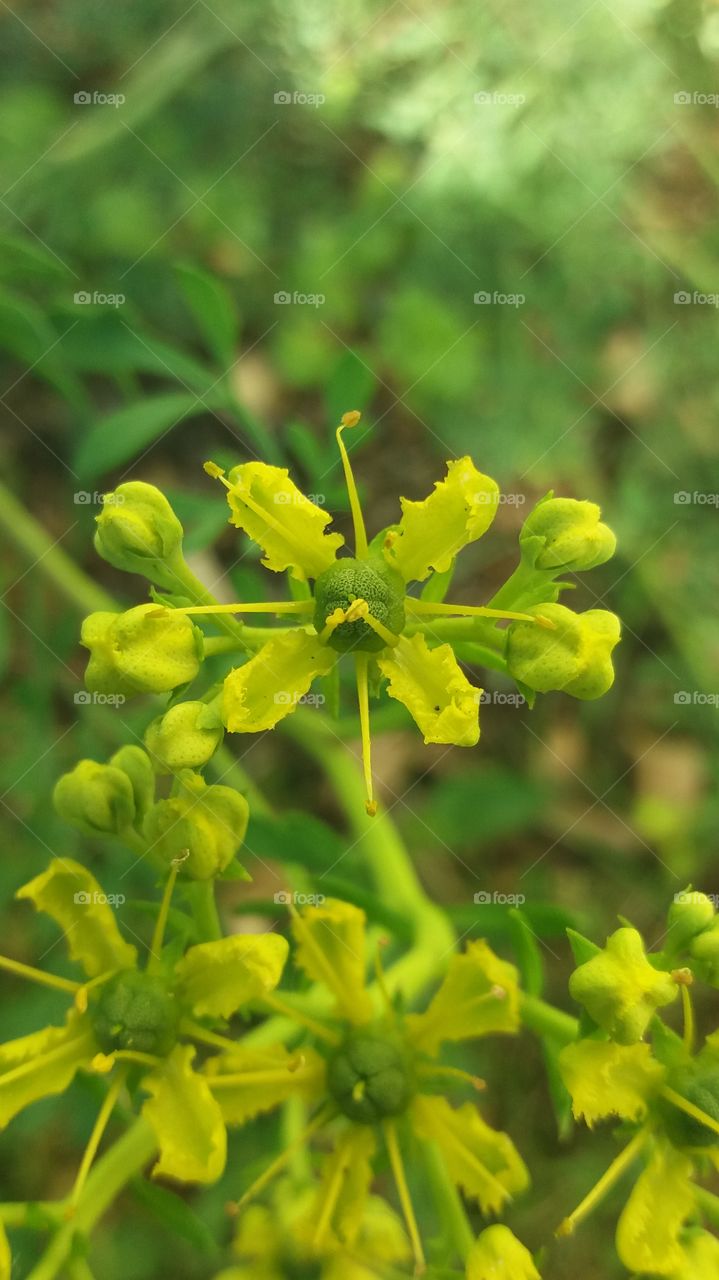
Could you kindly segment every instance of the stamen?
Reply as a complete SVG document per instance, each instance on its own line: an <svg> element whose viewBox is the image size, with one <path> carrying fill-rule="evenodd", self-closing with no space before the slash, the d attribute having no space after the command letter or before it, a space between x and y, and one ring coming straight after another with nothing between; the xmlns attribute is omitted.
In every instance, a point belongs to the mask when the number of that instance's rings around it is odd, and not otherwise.
<svg viewBox="0 0 719 1280"><path fill-rule="evenodd" d="M91 1069L100 1074L106 1074L110 1072L116 1062L127 1062L148 1067L155 1068L161 1064L162 1060L159 1056L132 1050L115 1050L111 1054L97 1053L91 1062Z"/></svg>
<svg viewBox="0 0 719 1280"><path fill-rule="evenodd" d="M287 1004L273 993L262 995L261 1001L276 1012L305 1027L312 1032L315 1036L336 1047L341 1043L341 1039L334 1032L306 1014L295 1009L291 1005Z"/></svg>
<svg viewBox="0 0 719 1280"><path fill-rule="evenodd" d="M352 1018L356 1005L351 993L343 985L336 971L315 939L312 930L308 928L303 918L294 905L290 903L288 909L292 917L295 930L301 937L302 942L312 954L317 967L322 970L324 981L335 996L339 1005L345 1016ZM262 996L265 1001L268 996Z"/></svg>
<svg viewBox="0 0 719 1280"><path fill-rule="evenodd" d="M380 948L387 945L387 939L378 939L377 949L374 959L374 967L376 980L385 1005L386 1011L389 1015L392 1021L396 1021L396 1013L386 981Z"/></svg>
<svg viewBox="0 0 719 1280"><path fill-rule="evenodd" d="M369 816L375 816L377 809L377 803L374 798L371 759L371 739L369 709L368 667L369 662L368 655L364 653L356 653L355 658L357 687L360 719L363 765L366 793L366 811Z"/></svg>
<svg viewBox="0 0 719 1280"><path fill-rule="evenodd" d="M385 642L390 647L394 647L398 644L401 637L391 631L369 611L363 615L363 619Z"/></svg>
<svg viewBox="0 0 719 1280"><path fill-rule="evenodd" d="M335 1165L327 1189L326 1197L321 1211L313 1237L312 1243L314 1250L319 1250L322 1246L342 1189L342 1184L348 1169L347 1152L340 1149L335 1153Z"/></svg>
<svg viewBox="0 0 719 1280"><path fill-rule="evenodd" d="M695 1024L693 1007L689 985L682 982L680 987L683 1010L683 1041L686 1048L691 1055L693 1053L695 1040Z"/></svg>
<svg viewBox="0 0 719 1280"><path fill-rule="evenodd" d="M328 1104L316 1116L297 1138L284 1148L282 1152L249 1187L238 1200L227 1206L227 1210L232 1216L236 1216L243 1208L263 1190L286 1165L294 1155L329 1119L333 1113L334 1108Z"/></svg>
<svg viewBox="0 0 719 1280"><path fill-rule="evenodd" d="M86 1012L89 1000L89 993L97 987L104 984L119 971L114 969L105 972L101 974L81 985L76 993L74 1002L76 1007L80 1013Z"/></svg>
<svg viewBox="0 0 719 1280"><path fill-rule="evenodd" d="M51 974L4 956L0 956L0 968L37 983L58 989L74 995L83 984Z"/></svg>
<svg viewBox="0 0 719 1280"><path fill-rule="evenodd" d="M97 1117L91 1134L84 1152L70 1197L68 1216L72 1216L83 1189L101 1140L121 1091L124 1086L127 1073L127 1069L119 1071L116 1077L110 1086Z"/></svg>
<svg viewBox="0 0 719 1280"><path fill-rule="evenodd" d="M510 620L516 620L532 622L548 630L556 630L555 624L551 620L540 615L531 615L526 613L494 609L489 607L473 606L426 601L409 596L404 599L407 610L419 615L439 616L443 615L454 616L484 616Z"/></svg>
<svg viewBox="0 0 719 1280"><path fill-rule="evenodd" d="M437 1064L420 1064L416 1071L421 1078L429 1079L438 1078L457 1081L470 1086L479 1092L486 1088L486 1082L479 1077L458 1068Z"/></svg>
<svg viewBox="0 0 719 1280"><path fill-rule="evenodd" d="M719 1122L673 1089L665 1085L661 1090L661 1095L668 1101L706 1127L719 1135Z"/></svg>
<svg viewBox="0 0 719 1280"><path fill-rule="evenodd" d="M594 1208L621 1177L628 1167L632 1164L649 1137L648 1127L639 1131L609 1166L594 1187L571 1214L557 1228L555 1235L561 1237L571 1235L575 1228Z"/></svg>
<svg viewBox="0 0 719 1280"><path fill-rule="evenodd" d="M400 1202L411 1243L415 1260L415 1274L420 1276L426 1269L426 1263L416 1219L412 1204L394 1122L385 1121L383 1127L384 1134L393 1174Z"/></svg>
<svg viewBox="0 0 719 1280"><path fill-rule="evenodd" d="M189 848L183 850L180 855L172 860L170 872L167 879L150 946L150 954L147 968L149 973L160 967L162 946L169 913L170 902L179 870L190 855Z"/></svg>
<svg viewBox="0 0 719 1280"><path fill-rule="evenodd" d="M234 1087L238 1085L272 1085L285 1082L292 1077L300 1078L297 1074L306 1063L306 1059L300 1053L295 1060L290 1059L284 1067L250 1072L223 1073L206 1078L210 1089L221 1089L225 1087Z"/></svg>
<svg viewBox="0 0 719 1280"><path fill-rule="evenodd" d="M170 608L159 606L154 610L150 611L147 616L156 617L168 613L190 616L201 615L212 615L255 613L277 614L311 612L315 607L314 601L310 599L295 601L261 602L224 604Z"/></svg>
<svg viewBox="0 0 719 1280"><path fill-rule="evenodd" d="M357 411L352 411L344 414L336 431L336 437L342 461L353 521L355 540L355 554L357 558L366 558L368 553L368 541L362 511L350 461L342 436L343 429L355 427L359 422L362 415Z"/></svg>

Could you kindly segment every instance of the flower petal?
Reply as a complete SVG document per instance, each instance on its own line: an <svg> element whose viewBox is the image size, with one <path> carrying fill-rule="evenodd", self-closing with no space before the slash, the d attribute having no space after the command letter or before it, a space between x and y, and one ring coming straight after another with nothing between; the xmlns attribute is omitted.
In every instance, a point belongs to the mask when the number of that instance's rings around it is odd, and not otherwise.
<svg viewBox="0 0 719 1280"><path fill-rule="evenodd" d="M597 1121L612 1115L635 1122L644 1118L649 1101L664 1077L664 1067L653 1057L650 1045L644 1041L627 1047L608 1042L585 1039L566 1046L561 1052L558 1060L561 1076L572 1098L574 1116L579 1119L583 1118L590 1127Z"/></svg>
<svg viewBox="0 0 719 1280"><path fill-rule="evenodd" d="M494 1224L483 1231L470 1249L466 1266L466 1280L542 1280L529 1251L504 1224Z"/></svg>
<svg viewBox="0 0 719 1280"><path fill-rule="evenodd" d="M339 533L325 534L324 529L331 521L331 516L304 496L289 477L288 470L259 462L250 462L235 467L229 474L228 500L231 510L231 523L244 530L266 553L262 562L267 568L279 572L289 569L295 579L315 578L335 560L338 548L345 542Z"/></svg>
<svg viewBox="0 0 719 1280"><path fill-rule="evenodd" d="M0 1045L0 1127L4 1127L15 1115L37 1099L63 1092L69 1085L80 1067L89 1065L97 1048L88 1021L72 1012L65 1027L50 1027Z"/></svg>
<svg viewBox="0 0 719 1280"><path fill-rule="evenodd" d="M401 498L402 517L394 535L390 535L385 551L386 558L403 576L405 581L424 580L432 569L441 573L449 569L457 553L465 546L482 536L490 526L497 511L499 492L496 482L478 471L469 457L447 462L447 477L436 484L433 491L423 502Z"/></svg>
<svg viewBox="0 0 719 1280"><path fill-rule="evenodd" d="M395 647L385 650L377 659L381 672L389 681L387 693L404 704L424 735L425 743L450 743L462 746L475 746L479 738L479 705L481 690L471 685L461 669L449 644L430 649L423 634L417 633L411 637L402 636Z"/></svg>
<svg viewBox="0 0 719 1280"><path fill-rule="evenodd" d="M340 1186L327 1226L329 1232L322 1243L329 1253L338 1247L353 1251L362 1225L373 1175L372 1160L376 1151L376 1142L370 1126L352 1126L339 1137L333 1150L323 1163L320 1186L310 1216L309 1226L313 1236L333 1187Z"/></svg>
<svg viewBox="0 0 719 1280"><path fill-rule="evenodd" d="M94 876L82 865L68 858L55 858L46 871L18 890L16 896L20 899L30 899L38 910L50 915L65 933L71 958L80 964L90 978L112 970L134 967L137 957L136 948L122 938L117 925L113 908Z"/></svg>
<svg viewBox="0 0 719 1280"><path fill-rule="evenodd" d="M678 1237L684 1222L694 1207L694 1189L691 1183L692 1165L690 1158L667 1144L657 1145L649 1162L635 1184L619 1220L616 1236L617 1251L623 1264L634 1272L668 1276L682 1265L685 1253Z"/></svg>
<svg viewBox="0 0 719 1280"><path fill-rule="evenodd" d="M321 644L317 635L298 629L271 640L247 663L231 671L225 680L222 699L222 711L224 723L230 732L257 732L273 728L281 719L296 709L299 699L307 693L315 677L328 672L337 658L332 650Z"/></svg>
<svg viewBox="0 0 719 1280"><path fill-rule="evenodd" d="M354 1024L368 1021L371 1015L371 1003L365 989L366 949L366 917L364 912L356 906L329 898L320 906L308 908L293 918L292 930L297 946L295 961L313 981L321 982L335 996L340 1013Z"/></svg>
<svg viewBox="0 0 719 1280"><path fill-rule="evenodd" d="M468 1197L477 1201L485 1214L499 1212L506 1201L526 1188L530 1179L526 1167L509 1136L493 1129L484 1122L477 1109L470 1102L454 1110L443 1097L418 1095L412 1104L412 1117L417 1131L421 1137L437 1143L449 1175Z"/></svg>
<svg viewBox="0 0 719 1280"><path fill-rule="evenodd" d="M292 1096L298 1096L309 1102L320 1098L325 1092L325 1060L310 1047L291 1053L282 1046L276 1045L263 1049L245 1048L241 1046L235 1051L209 1058L203 1069L227 1124L240 1125L261 1113L271 1110Z"/></svg>
<svg viewBox="0 0 719 1280"><path fill-rule="evenodd" d="M177 993L192 1009L196 1016L228 1018L244 1004L274 989L280 980L289 949L286 939L275 933L260 934L235 934L220 940L191 946L176 964Z"/></svg>
<svg viewBox="0 0 719 1280"><path fill-rule="evenodd" d="M159 1146L159 1158L152 1171L153 1177L165 1176L180 1181L208 1183L217 1180L224 1170L226 1158L226 1129L220 1108L203 1076L191 1068L196 1049L188 1045L177 1045L159 1068L144 1077L143 1086L151 1095L142 1107L142 1113L155 1132Z"/></svg>
<svg viewBox="0 0 719 1280"><path fill-rule="evenodd" d="M496 1032L515 1033L519 1027L518 990L518 974L515 966L498 958L483 939L469 943L464 954L455 955L450 962L446 977L424 1014L407 1016L406 1027L415 1048L434 1056L443 1041L457 1041Z"/></svg>

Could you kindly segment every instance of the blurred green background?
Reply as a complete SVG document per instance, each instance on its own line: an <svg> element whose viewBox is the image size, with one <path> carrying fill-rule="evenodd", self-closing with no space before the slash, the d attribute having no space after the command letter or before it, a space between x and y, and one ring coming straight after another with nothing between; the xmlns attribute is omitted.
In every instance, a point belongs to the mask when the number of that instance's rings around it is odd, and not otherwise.
<svg viewBox="0 0 719 1280"><path fill-rule="evenodd" d="M74 1L1 9L3 193L0 197L0 447L6 484L62 551L125 607L145 599L144 583L109 570L90 543L99 493L127 477L155 482L167 491L186 525L194 569L230 599L264 590L256 558L226 522L226 505L200 465L209 456L226 465L256 456L282 464L349 529L332 429L345 409L364 410L353 457L372 528L394 520L398 493L422 498L449 458L469 452L507 494L491 535L461 558L453 599L486 601L512 570L521 520L546 491L599 501L620 542L617 559L583 578L571 604L614 608L626 627L613 691L594 706L550 694L532 712L502 700L508 690L489 676L481 746L473 753L424 747L397 707L388 710L374 751L386 798L434 897L455 907L460 931L488 933L502 950L506 915L498 905L477 911L475 892L521 893L545 947L556 999L565 1004L569 953L554 906L599 938L624 914L658 943L668 899L688 882L716 894L718 642L716 629L719 438L717 431L717 232L719 10L714 3L644 0L448 3L303 0L115 5ZM5 497L1 504L2 831L3 950L63 970L55 933L12 904L12 893L56 852L87 857L111 891L147 897L152 879L115 850L80 840L54 817L48 800L56 777L85 754L99 759L141 731L153 708L76 705L84 667L77 640L87 586L62 589L21 511ZM482 1048L479 1071L496 1081L490 1118L509 1129L535 1172L536 1188L511 1219L536 1248L609 1161L611 1140L580 1134L558 1144L537 1052L525 1042ZM253 849L272 864L291 846L313 875L343 847L336 803L297 743L277 734L258 741L243 763L280 812L309 808L320 826L301 844L282 819L257 825ZM79 1081L63 1101L34 1106L4 1137L5 1199L65 1191L97 1105L91 1083ZM123 1204L132 1230L101 1229L95 1255L102 1280L172 1273L193 1280L213 1274L203 1229L188 1216L181 1247L172 1235L173 1205L142 1202L139 1192ZM619 1275L608 1244L617 1201L551 1259L555 1277ZM33 1029L63 1006L47 993L6 982L2 1038ZM223 1239L226 1184L191 1203ZM271 1138L262 1126L236 1144L242 1159L257 1158ZM347 858L343 876L361 886L362 866ZM228 915L248 891L232 890ZM19 1275L35 1247L25 1240Z"/></svg>

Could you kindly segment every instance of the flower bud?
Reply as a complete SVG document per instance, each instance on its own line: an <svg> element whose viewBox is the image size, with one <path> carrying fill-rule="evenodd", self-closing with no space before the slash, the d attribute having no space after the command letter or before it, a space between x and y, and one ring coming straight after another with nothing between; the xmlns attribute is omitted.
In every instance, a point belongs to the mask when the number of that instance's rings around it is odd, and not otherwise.
<svg viewBox="0 0 719 1280"><path fill-rule="evenodd" d="M135 809L135 821L141 821L154 799L155 787L155 777L152 765L146 752L140 747L128 745L118 750L109 760L110 765L123 770L127 774L133 790Z"/></svg>
<svg viewBox="0 0 719 1280"><path fill-rule="evenodd" d="M81 632L81 643L92 652L86 673L86 684L90 691L128 695L148 692L157 693L168 692L191 681L198 673L202 657L202 634L186 615L148 603L121 613L99 612L89 615L84 621Z"/></svg>
<svg viewBox="0 0 719 1280"><path fill-rule="evenodd" d="M692 967L703 980L713 987L719 988L719 918L715 918L712 927L704 931L694 938L690 946L690 952L693 959Z"/></svg>
<svg viewBox="0 0 719 1280"><path fill-rule="evenodd" d="M170 589L177 589L178 580L173 569L181 562L183 528L163 493L154 486L140 481L132 481L120 485L112 493L105 495L102 510L96 518L95 548L101 556L115 568L141 574L154 583Z"/></svg>
<svg viewBox="0 0 719 1280"><path fill-rule="evenodd" d="M207 764L222 740L223 728L205 703L198 701L187 701L175 705L149 725L145 734L145 744L157 772L161 774L177 772L183 769L198 769Z"/></svg>
<svg viewBox="0 0 719 1280"><path fill-rule="evenodd" d="M563 691L580 699L587 700L601 697L611 686L615 676L610 656L620 637L620 621L612 612L594 609L578 615L563 605L548 603L532 607L529 612L540 614L554 624L554 631L529 622L514 622L508 627L506 652L507 668L513 678L538 692Z"/></svg>
<svg viewBox="0 0 719 1280"><path fill-rule="evenodd" d="M218 785L207 785L201 776L188 770L178 776L178 789L175 795L154 805L145 818L143 830L153 852L169 864L189 850L189 854L182 865L183 873L193 879L204 880L219 875L229 866L242 844L248 826L249 810L245 797L229 787Z"/></svg>
<svg viewBox="0 0 719 1280"><path fill-rule="evenodd" d="M603 563L613 556L616 546L615 534L600 520L601 510L595 503L548 496L539 503L527 518L520 534L520 544L523 560L533 568L554 571L583 571Z"/></svg>
<svg viewBox="0 0 719 1280"><path fill-rule="evenodd" d="M671 951L679 951L694 938L712 925L715 918L715 909L712 900L704 894L690 888L676 894L668 912L668 934L667 941Z"/></svg>
<svg viewBox="0 0 719 1280"><path fill-rule="evenodd" d="M678 987L670 975L654 968L646 957L641 935L632 927L622 927L609 937L604 949L576 969L570 978L569 989L573 998L586 1009L592 1019L618 1044L631 1045L641 1040L656 1009L671 1002L677 995Z"/></svg>
<svg viewBox="0 0 719 1280"><path fill-rule="evenodd" d="M88 834L118 834L132 825L135 818L135 805L132 785L128 776L122 769L87 759L79 762L72 771L62 775L54 787L53 802L59 816Z"/></svg>
<svg viewBox="0 0 719 1280"><path fill-rule="evenodd" d="M466 1266L466 1280L542 1280L529 1251L514 1235L510 1229L502 1224L494 1224L483 1231L470 1249Z"/></svg>

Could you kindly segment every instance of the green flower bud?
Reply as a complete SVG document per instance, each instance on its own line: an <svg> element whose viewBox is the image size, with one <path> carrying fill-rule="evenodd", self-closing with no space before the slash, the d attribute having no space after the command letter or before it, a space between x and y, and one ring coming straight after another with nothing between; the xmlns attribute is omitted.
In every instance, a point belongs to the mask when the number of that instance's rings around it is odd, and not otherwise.
<svg viewBox="0 0 719 1280"><path fill-rule="evenodd" d="M694 938L690 946L690 953L694 962L692 966L700 977L711 986L719 988L719 919L715 918L714 925Z"/></svg>
<svg viewBox="0 0 719 1280"><path fill-rule="evenodd" d="M405 1110L415 1091L415 1087L409 1059L403 1045L388 1035L372 1030L361 1029L351 1032L329 1060L327 1080L329 1091L344 1114L357 1123L371 1124L386 1117L398 1115Z"/></svg>
<svg viewBox="0 0 719 1280"><path fill-rule="evenodd" d="M513 622L507 630L506 660L509 673L518 681L539 692L562 691L582 700L594 699L603 695L612 685L615 676L610 656L620 637L620 623L615 614L602 610L591 610L579 615L559 604L548 603L532 607L528 612L537 613L551 621L556 629L550 630L529 622Z"/></svg>
<svg viewBox="0 0 719 1280"><path fill-rule="evenodd" d="M221 723L205 728L212 715L205 703L198 701L189 701L172 706L165 714L156 718L149 726L145 734L145 744L158 773L164 774L187 769L198 769L207 764L222 740L224 730Z"/></svg>
<svg viewBox="0 0 719 1280"><path fill-rule="evenodd" d="M60 777L54 788L53 802L58 815L87 834L117 834L131 826L135 818L135 804L132 785L128 775L120 768L86 759L80 761L73 770Z"/></svg>
<svg viewBox="0 0 719 1280"><path fill-rule="evenodd" d="M684 1098L705 1113L712 1119L719 1122L719 1066L706 1066L698 1067L694 1066L681 1069L668 1077L667 1084ZM719 1136L714 1130L667 1101L660 1099L659 1109L667 1135L674 1144L681 1147L711 1146L719 1142Z"/></svg>
<svg viewBox="0 0 719 1280"><path fill-rule="evenodd" d="M105 496L102 511L96 518L95 548L101 556L115 568L143 575L155 584L174 590L178 584L177 574L173 571L181 562L183 529L165 496L154 486L140 481L131 481L118 486L115 491Z"/></svg>
<svg viewBox="0 0 719 1280"><path fill-rule="evenodd" d="M344 557L331 565L316 579L314 596L316 604L314 624L318 634L322 632L328 618L338 610L346 610L357 599L365 600L373 617L395 635L401 634L405 625L404 597L405 589L401 575L378 557L365 560ZM375 632L367 621L360 619L341 623L331 634L327 643L338 652L353 650L377 652L386 647L387 641Z"/></svg>
<svg viewBox="0 0 719 1280"><path fill-rule="evenodd" d="M514 1235L510 1229L502 1224L495 1224L483 1230L469 1252L466 1267L466 1280L541 1280L529 1251Z"/></svg>
<svg viewBox="0 0 719 1280"><path fill-rule="evenodd" d="M712 925L715 918L715 909L712 900L704 894L690 888L676 894L668 912L668 932L667 943L672 951L679 951L694 938Z"/></svg>
<svg viewBox="0 0 719 1280"><path fill-rule="evenodd" d="M140 747L129 745L121 748L110 758L109 764L122 770L129 778L133 792L135 808L135 820L140 822L154 800L155 786L155 777L152 765L146 752Z"/></svg>
<svg viewBox="0 0 719 1280"><path fill-rule="evenodd" d="M654 968L646 957L641 935L632 927L622 927L609 937L604 949L576 969L570 978L569 989L573 999L585 1007L591 1018L620 1045L631 1045L641 1040L656 1009L669 1003L677 997L678 987L670 975Z"/></svg>
<svg viewBox="0 0 719 1280"><path fill-rule="evenodd" d="M179 1014L176 998L160 978L138 970L127 970L117 974L101 986L90 1006L90 1017L95 1037L102 1052L109 1054L121 1049L163 1056L168 1054L176 1042Z"/></svg>
<svg viewBox="0 0 719 1280"><path fill-rule="evenodd" d="M580 571L587 570L605 562L613 555L616 547L616 535L600 520L601 510L595 503L548 496L537 505L524 523L520 536L520 544L523 560L533 568L554 571Z"/></svg>
<svg viewBox="0 0 719 1280"><path fill-rule="evenodd" d="M175 795L154 805L145 819L143 831L153 851L169 864L189 850L189 855L182 865L183 873L193 879L204 880L219 875L229 866L242 844L248 826L249 808L245 797L229 787L218 785L207 785L201 775L184 770L178 777L178 789Z"/></svg>
<svg viewBox="0 0 719 1280"><path fill-rule="evenodd" d="M202 634L186 615L148 603L121 613L100 612L89 615L84 621L81 632L81 643L92 652L86 673L86 683L89 691L130 695L147 692L156 693L168 692L191 681L198 673L202 657Z"/></svg>

